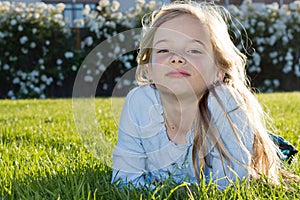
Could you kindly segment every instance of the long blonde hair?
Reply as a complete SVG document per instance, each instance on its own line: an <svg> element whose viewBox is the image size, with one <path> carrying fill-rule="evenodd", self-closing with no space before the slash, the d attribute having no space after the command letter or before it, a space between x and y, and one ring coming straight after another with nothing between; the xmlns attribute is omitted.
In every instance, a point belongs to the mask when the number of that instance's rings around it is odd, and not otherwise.
<svg viewBox="0 0 300 200"><path fill-rule="evenodd" d="M229 122L234 133L241 146L248 155L248 164L243 166L248 169L250 175L257 177L263 174L274 182L278 183L278 158L276 148L267 133L266 126L264 120L264 112L254 94L251 92L250 85L245 72L246 56L239 51L233 43L228 32L228 20L230 20L230 14L222 7L211 3L203 2L199 3L191 2L177 2L163 6L160 10L154 11L148 20L147 24L144 23L144 33L141 39L139 53L137 57L138 67L136 73L136 81L140 85L152 84L148 74L148 64L151 62L152 44L156 29L163 23L178 16L187 14L199 19L201 23L206 25L209 31L214 52L215 62L220 73L224 75L223 83L227 85L233 97L239 99L240 109L244 110L253 128L254 135L253 154L251 155L244 145L227 112L224 110L226 117ZM198 179L203 172L204 166L206 162L207 149L205 146L208 140L213 141L216 149L219 151L222 160L238 162L227 150L222 140L219 140L220 136L213 124L211 123L212 119L208 107L208 97L210 93L215 96L220 104L222 103L215 90L214 85L207 87L206 91L199 101L199 106L200 114L196 118L194 143L193 148L193 162L194 170Z"/></svg>

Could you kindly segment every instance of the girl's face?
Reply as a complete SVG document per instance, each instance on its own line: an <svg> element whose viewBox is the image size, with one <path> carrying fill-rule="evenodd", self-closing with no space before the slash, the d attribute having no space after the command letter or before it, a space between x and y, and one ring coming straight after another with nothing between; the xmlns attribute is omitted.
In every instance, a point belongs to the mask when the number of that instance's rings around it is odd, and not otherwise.
<svg viewBox="0 0 300 200"><path fill-rule="evenodd" d="M160 92L171 92L177 96L188 95L195 95L199 99L207 87L215 81L217 77L217 71L214 59L214 55L209 33L207 27L194 17L186 14L175 18L165 22L157 29L153 41L153 46L151 58L151 66L149 72L150 76Z"/></svg>

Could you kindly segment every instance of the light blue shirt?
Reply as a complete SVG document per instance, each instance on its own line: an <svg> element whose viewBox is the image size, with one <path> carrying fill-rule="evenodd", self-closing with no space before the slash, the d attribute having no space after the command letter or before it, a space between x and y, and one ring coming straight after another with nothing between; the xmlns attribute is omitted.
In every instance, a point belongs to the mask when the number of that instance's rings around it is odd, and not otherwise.
<svg viewBox="0 0 300 200"><path fill-rule="evenodd" d="M159 182L171 176L174 181L178 183L185 181L196 184L197 180L194 171L192 160L192 153L194 134L193 129L186 134L187 144L176 144L169 140L164 122L163 111L158 90L148 85L135 88L127 95L123 108L120 120L118 136L118 141L113 153L113 182L121 178L122 184L127 185L130 180L137 187L144 185L150 185L155 182ZM217 97L210 93L208 99L208 108L210 112L215 126L218 130L220 134L220 138L228 151L239 163L224 160L224 169L223 167L220 155L214 146L212 141L208 145L207 165L205 165L204 174L206 182L212 181L217 183L220 188L224 188L231 181L235 182L236 178L241 179L248 176L248 170L240 164L249 165L250 161L246 153L252 154L253 139L254 135L244 112L239 106L239 98L234 99L225 85L220 85L215 88L216 93L220 98L224 107L218 103ZM225 115L224 108L232 121L242 142L246 146L242 148L231 127Z"/></svg>

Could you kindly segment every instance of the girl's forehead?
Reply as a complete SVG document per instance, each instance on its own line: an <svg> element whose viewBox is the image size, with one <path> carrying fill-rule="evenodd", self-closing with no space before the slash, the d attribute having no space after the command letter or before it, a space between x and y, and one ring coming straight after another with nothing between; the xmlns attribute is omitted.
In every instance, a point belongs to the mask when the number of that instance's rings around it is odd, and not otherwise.
<svg viewBox="0 0 300 200"><path fill-rule="evenodd" d="M179 39L183 40L187 39L188 40L201 40L208 41L210 40L207 27L205 24L201 23L199 19L190 15L186 14L176 17L171 19L161 24L156 30L154 36L153 44L157 43L155 42L166 40L166 41L171 40L175 40L175 41Z"/></svg>

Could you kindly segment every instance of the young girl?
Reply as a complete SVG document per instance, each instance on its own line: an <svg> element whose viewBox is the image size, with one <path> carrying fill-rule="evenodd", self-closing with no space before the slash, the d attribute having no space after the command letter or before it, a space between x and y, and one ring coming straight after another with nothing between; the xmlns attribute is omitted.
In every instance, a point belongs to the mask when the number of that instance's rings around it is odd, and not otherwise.
<svg viewBox="0 0 300 200"><path fill-rule="evenodd" d="M127 96L120 119L118 141L113 154L113 181L119 180L125 185L131 182L137 187L161 182L165 178L171 177L174 181L180 183L184 181L196 183L203 177L207 183L211 180L223 188L230 183L250 177L258 177L263 174L273 182L278 184L278 150L268 135L263 118L263 111L257 100L251 92L245 73L246 56L237 49L230 38L224 16L225 10L218 6L206 3L193 3L172 3L163 7L152 14L149 24L145 27L137 60L139 65L136 74L136 79L140 86L132 90Z"/></svg>

